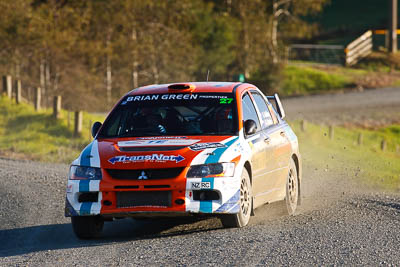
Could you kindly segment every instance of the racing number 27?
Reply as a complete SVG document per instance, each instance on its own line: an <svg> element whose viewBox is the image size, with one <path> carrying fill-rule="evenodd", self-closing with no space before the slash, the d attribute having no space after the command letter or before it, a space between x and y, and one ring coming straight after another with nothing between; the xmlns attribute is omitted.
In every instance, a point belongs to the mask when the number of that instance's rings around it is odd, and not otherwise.
<svg viewBox="0 0 400 267"><path fill-rule="evenodd" d="M220 100L220 104L230 104L232 102L233 98L221 98Z"/></svg>

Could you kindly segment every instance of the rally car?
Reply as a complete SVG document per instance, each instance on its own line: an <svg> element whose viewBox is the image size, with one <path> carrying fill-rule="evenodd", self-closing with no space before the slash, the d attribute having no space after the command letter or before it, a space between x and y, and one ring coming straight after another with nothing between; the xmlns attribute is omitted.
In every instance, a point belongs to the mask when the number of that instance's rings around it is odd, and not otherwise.
<svg viewBox="0 0 400 267"><path fill-rule="evenodd" d="M103 124L96 122L92 128L93 140L71 164L67 186L65 216L70 217L75 234L80 238L91 238L100 236L105 221L127 217L137 218L205 214L218 216L225 227L242 227L247 225L256 208L266 203L285 200L285 210L292 215L300 201L301 185L301 162L297 136L283 119L285 115L278 95L266 97L256 86L246 83L196 82L145 86L130 91L115 105Z"/></svg>

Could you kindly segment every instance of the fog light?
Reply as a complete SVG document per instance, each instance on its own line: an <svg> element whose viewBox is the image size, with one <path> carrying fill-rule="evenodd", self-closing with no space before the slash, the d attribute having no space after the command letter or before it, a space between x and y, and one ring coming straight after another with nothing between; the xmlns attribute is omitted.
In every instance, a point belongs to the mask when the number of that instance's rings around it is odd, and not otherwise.
<svg viewBox="0 0 400 267"><path fill-rule="evenodd" d="M186 202L182 199L176 199L175 202L177 205L182 205Z"/></svg>
<svg viewBox="0 0 400 267"><path fill-rule="evenodd" d="M103 201L103 205L107 206L111 206L112 204L112 202L108 200L104 200L106 201Z"/></svg>

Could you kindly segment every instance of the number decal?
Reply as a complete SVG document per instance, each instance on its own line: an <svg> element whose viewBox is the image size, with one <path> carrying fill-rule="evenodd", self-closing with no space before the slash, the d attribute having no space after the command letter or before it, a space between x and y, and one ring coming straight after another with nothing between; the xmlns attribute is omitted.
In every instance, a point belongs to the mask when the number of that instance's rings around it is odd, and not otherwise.
<svg viewBox="0 0 400 267"><path fill-rule="evenodd" d="M230 104L233 100L233 98L221 98L220 100L220 104Z"/></svg>

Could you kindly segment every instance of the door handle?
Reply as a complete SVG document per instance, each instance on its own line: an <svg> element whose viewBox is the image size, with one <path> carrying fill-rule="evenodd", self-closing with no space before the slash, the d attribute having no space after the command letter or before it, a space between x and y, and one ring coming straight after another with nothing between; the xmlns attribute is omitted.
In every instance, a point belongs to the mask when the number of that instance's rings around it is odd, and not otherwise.
<svg viewBox="0 0 400 267"><path fill-rule="evenodd" d="M269 144L271 140L270 137L266 137L264 140L265 143Z"/></svg>

